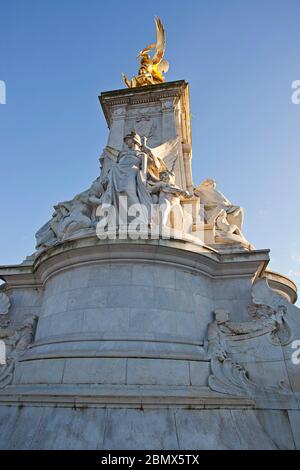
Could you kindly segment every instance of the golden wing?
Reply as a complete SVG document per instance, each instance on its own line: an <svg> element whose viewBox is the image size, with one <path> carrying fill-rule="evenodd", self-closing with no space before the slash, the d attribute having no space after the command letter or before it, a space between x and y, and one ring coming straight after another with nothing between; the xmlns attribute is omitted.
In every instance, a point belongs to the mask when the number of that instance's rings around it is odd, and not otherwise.
<svg viewBox="0 0 300 470"><path fill-rule="evenodd" d="M156 44L151 44L145 48L139 52L139 53L137 57L137 59L144 55L145 54L149 53L151 49L152 49L156 47Z"/></svg>
<svg viewBox="0 0 300 470"><path fill-rule="evenodd" d="M160 74L165 73L167 73L169 69L169 63L166 59L162 59L160 63L157 65L157 69Z"/></svg>
<svg viewBox="0 0 300 470"><path fill-rule="evenodd" d="M164 27L160 19L161 18L156 17L155 19L157 36L156 49L155 53L153 57L152 62L154 64L159 64L162 60L165 52L166 44L166 36Z"/></svg>

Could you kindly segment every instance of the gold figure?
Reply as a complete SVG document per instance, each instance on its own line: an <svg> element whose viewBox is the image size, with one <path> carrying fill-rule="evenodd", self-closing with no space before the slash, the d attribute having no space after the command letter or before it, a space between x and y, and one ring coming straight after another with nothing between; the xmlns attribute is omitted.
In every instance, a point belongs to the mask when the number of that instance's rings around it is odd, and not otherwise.
<svg viewBox="0 0 300 470"><path fill-rule="evenodd" d="M164 82L165 78L163 74L167 72L169 68L169 64L167 60L163 59L166 45L166 37L165 30L159 17L155 18L157 37L156 44L152 44L140 51L137 57L140 61L140 66L138 76L134 76L130 81L126 75L122 74L125 85L130 88L158 84ZM149 52L155 48L154 56L151 59Z"/></svg>

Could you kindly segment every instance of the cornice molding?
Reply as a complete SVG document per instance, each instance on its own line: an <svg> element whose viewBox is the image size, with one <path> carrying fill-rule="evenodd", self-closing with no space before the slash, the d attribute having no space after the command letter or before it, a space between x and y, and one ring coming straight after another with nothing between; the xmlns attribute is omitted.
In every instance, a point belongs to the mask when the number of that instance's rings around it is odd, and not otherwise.
<svg viewBox="0 0 300 470"><path fill-rule="evenodd" d="M110 128L112 117L112 113L111 111L114 106L121 106L147 104L160 102L161 100L168 99L173 99L175 98L180 99L183 95L188 86L188 84L184 81L177 81L173 82L168 82L161 85L154 85L129 89L124 89L104 92L98 97L103 110L108 126Z"/></svg>

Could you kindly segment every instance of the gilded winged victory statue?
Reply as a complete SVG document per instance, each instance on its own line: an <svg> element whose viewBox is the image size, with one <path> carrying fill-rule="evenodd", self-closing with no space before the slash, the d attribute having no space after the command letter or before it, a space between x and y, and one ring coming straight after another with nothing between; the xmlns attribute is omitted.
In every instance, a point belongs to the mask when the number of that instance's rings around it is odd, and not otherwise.
<svg viewBox="0 0 300 470"><path fill-rule="evenodd" d="M163 74L167 72L169 68L169 63L163 58L164 56L166 44L166 36L164 27L159 17L155 18L157 37L156 44L151 44L139 52L137 59L140 59L140 65L138 75L129 80L127 76L122 74L125 85L130 88L158 84L164 82L165 78ZM156 49L152 59L149 53L153 49Z"/></svg>

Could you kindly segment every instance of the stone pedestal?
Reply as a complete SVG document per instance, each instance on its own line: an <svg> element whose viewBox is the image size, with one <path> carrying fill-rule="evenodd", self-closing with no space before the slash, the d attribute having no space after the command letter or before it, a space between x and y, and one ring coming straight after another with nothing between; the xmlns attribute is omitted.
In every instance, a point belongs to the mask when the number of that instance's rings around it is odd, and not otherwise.
<svg viewBox="0 0 300 470"><path fill-rule="evenodd" d="M59 403L59 393L64 394L65 386L77 397L87 389L81 386L86 383L96 387L104 384L112 386L111 394L115 385L124 387L124 396L138 387L136 406L140 405L140 394L149 395L159 388L160 398L170 404L175 399L177 389L179 397L195 393L193 387L203 387L203 391L197 391L201 401L205 400L201 395L209 395L208 382L210 367L204 345L212 310L226 303L227 291L231 293L227 301L228 307L234 298L242 319L243 311L250 301L251 278L267 259L266 251L253 253L249 263L249 256L241 254L221 260L205 247L188 245L184 242L155 240L138 242L119 240L109 243L92 237L67 243L41 255L30 268L35 274L36 288L27 288L32 281L30 273L18 286L18 292L39 298L39 317L34 342L26 351L16 366L12 387L16 391L19 386L29 386L30 393L34 392L33 384L37 384L48 395L50 383L55 400ZM15 275L8 279L12 289ZM21 295L19 308L21 312L24 300Z"/></svg>
<svg viewBox="0 0 300 470"><path fill-rule="evenodd" d="M102 93L99 98L110 131L108 141L108 146L121 150L123 146L123 137L134 129L142 137L146 137L150 147L156 147L171 139L178 138L180 143L178 150L178 156L174 170L176 177L176 183L182 188L192 191L193 186L191 166L192 150L190 116L189 85L184 81L175 81L151 86L106 92Z"/></svg>

